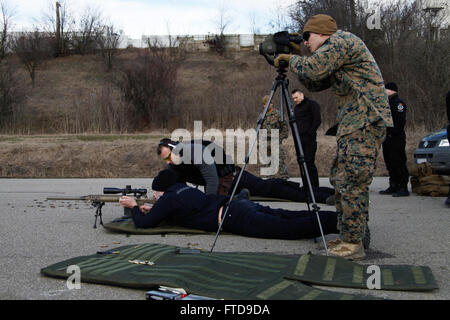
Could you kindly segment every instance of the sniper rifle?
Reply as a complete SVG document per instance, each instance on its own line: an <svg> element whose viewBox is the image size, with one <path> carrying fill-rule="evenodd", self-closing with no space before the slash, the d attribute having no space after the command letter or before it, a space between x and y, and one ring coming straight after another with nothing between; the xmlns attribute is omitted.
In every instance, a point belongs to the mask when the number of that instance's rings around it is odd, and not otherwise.
<svg viewBox="0 0 450 320"><path fill-rule="evenodd" d="M116 188L112 188L104 187L104 194L99 195L97 194L82 196L60 197L47 197L47 200L54 200L59 201L63 200L70 201L84 201L89 202L92 206L96 208L94 228L98 227L97 226L97 218L100 217L100 223L103 227L102 214L102 207L108 202L113 202L118 203L120 198L125 195L132 194L138 205L142 205L146 203L154 204L157 201L153 198L148 198L146 194L147 194L147 189L133 189L128 184L125 189Z"/></svg>

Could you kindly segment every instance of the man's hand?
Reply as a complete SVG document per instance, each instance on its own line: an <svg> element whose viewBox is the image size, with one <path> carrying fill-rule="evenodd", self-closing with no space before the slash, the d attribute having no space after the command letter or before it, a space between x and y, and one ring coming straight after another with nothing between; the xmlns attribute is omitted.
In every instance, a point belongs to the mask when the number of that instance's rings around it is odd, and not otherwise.
<svg viewBox="0 0 450 320"><path fill-rule="evenodd" d="M291 49L291 53L301 56L302 55L301 48L301 47L300 43L290 42L289 41L289 45ZM294 33L289 33L290 37L291 36L297 37L301 35L297 32L292 32Z"/></svg>
<svg viewBox="0 0 450 320"><path fill-rule="evenodd" d="M124 207L127 208L134 208L132 207L137 206L137 203L135 199L131 197L125 196L123 196L119 198L119 204Z"/></svg>
<svg viewBox="0 0 450 320"><path fill-rule="evenodd" d="M280 67L280 61L285 61L289 66L290 58L294 55L290 54L281 54L277 56L274 61L274 66L278 68Z"/></svg>
<svg viewBox="0 0 450 320"><path fill-rule="evenodd" d="M296 55L302 56L301 47L301 45L293 42L290 42L289 45L291 49L291 52Z"/></svg>
<svg viewBox="0 0 450 320"><path fill-rule="evenodd" d="M141 205L143 206L139 206L140 211L145 214L149 213L152 207L153 206L147 205Z"/></svg>

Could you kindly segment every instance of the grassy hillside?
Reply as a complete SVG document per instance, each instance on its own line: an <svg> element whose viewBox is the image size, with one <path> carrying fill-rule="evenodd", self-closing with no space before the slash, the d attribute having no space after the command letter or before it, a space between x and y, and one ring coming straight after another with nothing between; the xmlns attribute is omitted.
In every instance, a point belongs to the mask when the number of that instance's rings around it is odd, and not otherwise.
<svg viewBox="0 0 450 320"><path fill-rule="evenodd" d="M134 177L138 178L153 177L164 167L164 163L158 158L155 151L160 138L170 136L169 132L158 131L151 134L117 135L52 135L10 136L4 135L0 136L0 178L119 178ZM326 137L321 130L318 136L318 151L316 157L316 163L320 176L328 176L330 167L335 153L335 138ZM292 137L289 137L284 143L284 147L288 156L287 163L292 177L299 177L299 172ZM408 166L413 165L412 153L421 137L422 133L409 133L407 145ZM376 175L381 176L387 174L381 153L378 159ZM259 175L259 165L249 165L249 172Z"/></svg>
<svg viewBox="0 0 450 320"><path fill-rule="evenodd" d="M136 49L121 51L116 69L109 73L105 72L99 60L94 56L68 56L47 61L38 71L34 89L22 68L17 71L16 76L22 79L22 84L25 89L20 126L13 134L0 135L0 177L152 177L164 166L154 152L159 140L177 128L193 129L194 120L202 120L203 131L212 128L226 129L255 128L257 119L263 107L260 99L270 92L276 73L256 51L231 53L224 57L211 53L188 53L177 74L177 98L167 123L153 123L136 132L139 122L131 126L120 119L127 119L131 111L122 98L114 81L120 73L118 66L132 60L141 52ZM318 134L317 166L321 176L328 176L335 149L335 138L324 136L325 130L333 124L336 111L332 95L328 91L317 94L308 94L320 103L323 121ZM407 148L408 164L412 164L412 154L420 139L426 132L422 130L409 131ZM293 176L299 176L292 136L285 143L290 171ZM381 154L378 163L377 175L387 174ZM259 175L259 165L251 165L248 170ZM300 87L295 79L290 78L290 89Z"/></svg>

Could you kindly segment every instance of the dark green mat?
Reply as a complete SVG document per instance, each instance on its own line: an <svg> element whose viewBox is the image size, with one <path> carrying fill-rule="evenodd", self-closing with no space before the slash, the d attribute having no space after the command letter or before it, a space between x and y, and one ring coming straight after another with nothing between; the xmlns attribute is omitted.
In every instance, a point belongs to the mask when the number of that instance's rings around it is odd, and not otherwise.
<svg viewBox="0 0 450 320"><path fill-rule="evenodd" d="M66 271L68 266L75 265L80 266L82 282L102 284L141 289L150 289L156 286L182 287L189 293L222 299L281 299L285 300L304 299L370 299L371 297L360 295L353 295L316 289L294 280L290 280L283 277L294 263L298 260L298 256L287 256L259 253L212 253L205 251L195 254L177 254L178 247L158 244L145 244L119 247L113 250L121 252L117 254L98 254L70 259L50 266L41 270L42 275L67 279L68 275ZM154 266L131 264L129 260L153 261Z"/></svg>
<svg viewBox="0 0 450 320"><path fill-rule="evenodd" d="M293 201L286 199L274 198L260 197L256 196L252 196L251 195L250 200L257 202L255 201L266 202L293 202Z"/></svg>
<svg viewBox="0 0 450 320"><path fill-rule="evenodd" d="M296 278L303 267L299 266L299 261L303 261L305 256L309 257L309 262L305 270L312 269L323 270L328 267L325 259L312 259L311 255L295 256L280 255L263 253L217 252L202 251L195 254L180 254L177 247L159 244L146 244L137 246L124 246L112 250L120 254L98 254L70 259L42 269L41 273L46 276L68 279L67 267L71 265L79 265L81 272L81 281L85 282L143 289L150 289L156 286L182 287L189 293L224 299L292 299L373 299L369 296L345 294L313 288L301 282L314 282L314 278L300 281ZM342 272L346 275L343 279L348 279L348 273L353 274L353 270L358 264L350 262ZM154 266L131 264L129 260L154 261ZM327 285L336 285L329 281ZM423 286L419 286L419 290L423 290Z"/></svg>
<svg viewBox="0 0 450 320"><path fill-rule="evenodd" d="M175 233L184 234L208 234L208 232L201 230L168 225L162 224L154 228L136 228L132 219L130 218L120 218L104 224L104 228L112 232L123 233L138 235L163 234Z"/></svg>
<svg viewBox="0 0 450 320"><path fill-rule="evenodd" d="M371 269L369 273L367 269L370 265L362 265L340 258L306 254L300 257L295 265L286 277L289 278L312 284L339 287L367 289L367 281L369 277L375 273ZM380 283L381 290L420 291L429 291L438 288L430 267L424 266L392 265L379 265L381 278ZM371 278L370 282L373 283Z"/></svg>

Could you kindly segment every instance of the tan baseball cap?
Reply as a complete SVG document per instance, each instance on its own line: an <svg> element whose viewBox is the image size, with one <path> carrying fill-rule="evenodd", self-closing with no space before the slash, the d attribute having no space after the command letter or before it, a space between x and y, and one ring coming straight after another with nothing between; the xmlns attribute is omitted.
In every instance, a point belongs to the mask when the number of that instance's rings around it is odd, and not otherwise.
<svg viewBox="0 0 450 320"><path fill-rule="evenodd" d="M323 14L317 14L319 15L312 16L306 23L304 27L303 32L311 32L319 34L327 35L331 35L334 34L337 30L337 25L335 20L330 16Z"/></svg>

